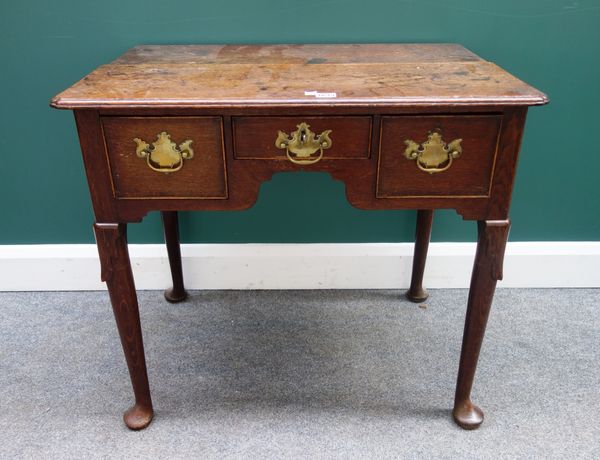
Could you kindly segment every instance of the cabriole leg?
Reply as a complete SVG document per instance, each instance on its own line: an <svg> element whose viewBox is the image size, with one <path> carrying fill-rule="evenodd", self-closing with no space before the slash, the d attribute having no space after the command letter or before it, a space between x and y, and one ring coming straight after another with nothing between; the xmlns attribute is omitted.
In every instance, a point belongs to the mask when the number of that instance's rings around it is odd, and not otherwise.
<svg viewBox="0 0 600 460"><path fill-rule="evenodd" d="M478 241L468 300L459 368L453 413L454 419L458 425L465 429L475 429L482 423L484 415L481 409L472 403L470 396L479 355L497 281L502 279L502 267L504 255L510 224L508 220L478 221Z"/></svg>
<svg viewBox="0 0 600 460"><path fill-rule="evenodd" d="M417 215L417 220L415 236L415 242L411 282L410 287L406 294L407 298L414 302L423 302L428 298L428 294L422 284L431 232L433 215L433 210L418 210Z"/></svg>
<svg viewBox="0 0 600 460"><path fill-rule="evenodd" d="M107 283L112 306L130 375L135 397L135 404L124 413L124 422L130 429L137 430L142 429L149 425L153 416L153 410L147 374L137 298L130 262L127 245L126 230L126 224L109 224L95 223L94 228L101 265L101 279Z"/></svg>
<svg viewBox="0 0 600 460"><path fill-rule="evenodd" d="M161 214L163 223L164 233L173 284L173 287L165 291L164 295L167 301L174 303L182 301L188 297L184 287L181 256L180 247L179 234L178 215L177 211L163 211Z"/></svg>

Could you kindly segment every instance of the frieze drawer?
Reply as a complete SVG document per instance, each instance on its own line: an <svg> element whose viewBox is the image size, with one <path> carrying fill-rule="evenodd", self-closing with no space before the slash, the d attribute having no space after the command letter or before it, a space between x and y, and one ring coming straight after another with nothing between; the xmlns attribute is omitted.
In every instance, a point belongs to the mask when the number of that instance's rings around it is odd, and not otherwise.
<svg viewBox="0 0 600 460"><path fill-rule="evenodd" d="M486 115L424 116L396 116L382 117L380 152L378 167L377 198L395 198L432 196L449 197L489 197L494 167L496 160L498 139L502 120L501 115Z"/></svg>
<svg viewBox="0 0 600 460"><path fill-rule="evenodd" d="M222 122L220 117L101 117L111 174L114 196L121 199L148 198L180 198L223 199L227 198L227 189L222 130Z"/></svg>
<svg viewBox="0 0 600 460"><path fill-rule="evenodd" d="M256 116L252 117L233 117L234 154L236 159L289 160L293 162L298 161L302 164L308 164L323 160L368 159L370 155L372 120L371 116L319 117L308 117L304 116L290 117L269 117ZM296 143L305 154L298 156L291 145L289 149L287 144L296 136ZM314 153L306 152L309 144L314 144Z"/></svg>

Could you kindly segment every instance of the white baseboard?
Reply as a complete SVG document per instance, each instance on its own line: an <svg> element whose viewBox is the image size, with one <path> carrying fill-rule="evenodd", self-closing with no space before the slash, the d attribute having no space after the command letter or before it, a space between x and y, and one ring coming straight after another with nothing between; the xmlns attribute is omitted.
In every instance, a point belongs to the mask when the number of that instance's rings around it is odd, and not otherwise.
<svg viewBox="0 0 600 460"><path fill-rule="evenodd" d="M406 288L410 280L413 244L406 243L351 244L182 244L185 283L188 289L301 289ZM95 245L26 245L0 246L0 291L75 290L101 290L106 288L100 281L98 256ZM600 287L600 242L517 242L508 244L504 268L504 279L498 287ZM431 243L424 283L429 288L468 288L475 249L474 243ZM171 284L165 246L156 244L142 245L129 245L137 289L164 289Z"/></svg>

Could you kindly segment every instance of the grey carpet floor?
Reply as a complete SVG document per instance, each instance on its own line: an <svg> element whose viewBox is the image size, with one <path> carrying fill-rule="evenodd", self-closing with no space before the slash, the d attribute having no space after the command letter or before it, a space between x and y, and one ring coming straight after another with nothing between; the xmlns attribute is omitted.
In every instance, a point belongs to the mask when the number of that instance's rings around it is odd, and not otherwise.
<svg viewBox="0 0 600 460"><path fill-rule="evenodd" d="M129 379L106 293L0 293L0 458L341 458L570 458L600 458L600 290L497 290L473 393L475 400L487 414L480 430L465 432L454 425L450 416L467 294L466 290L434 290L424 309L402 299L398 291L262 291L192 292L189 301L174 306L165 302L160 292L139 292L150 382L156 411L154 423L142 432L129 432L121 422L121 413L132 401Z"/></svg>

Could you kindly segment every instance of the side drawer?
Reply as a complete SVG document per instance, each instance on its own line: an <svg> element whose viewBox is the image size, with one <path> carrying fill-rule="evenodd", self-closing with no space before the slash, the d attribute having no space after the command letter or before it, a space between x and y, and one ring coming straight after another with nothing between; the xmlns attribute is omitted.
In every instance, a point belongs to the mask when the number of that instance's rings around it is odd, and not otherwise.
<svg viewBox="0 0 600 460"><path fill-rule="evenodd" d="M337 117L333 116L319 117L307 117L303 116L293 117L274 117L255 116L251 117L233 117L234 154L236 159L286 160L286 151L276 147L275 142L280 131L290 134L298 129L298 125L305 122L310 126L310 130L318 135L327 130L331 130L330 136L332 143L331 148L324 150L323 160L360 159L370 158L371 134L372 120L370 116L359 116Z"/></svg>
<svg viewBox="0 0 600 460"><path fill-rule="evenodd" d="M496 158L498 141L502 119L501 115L491 114L486 115L410 116L391 116L382 118L377 187L377 198L396 198L429 196L436 197L485 197L489 195Z"/></svg>
<svg viewBox="0 0 600 460"><path fill-rule="evenodd" d="M227 198L227 189L222 131L222 122L220 117L101 117L112 179L114 196L121 199L170 198L221 199Z"/></svg>

